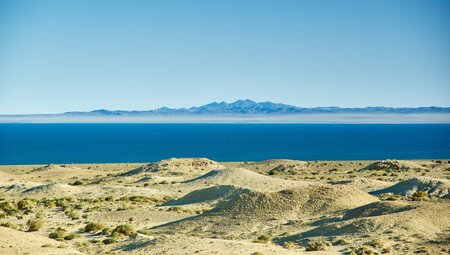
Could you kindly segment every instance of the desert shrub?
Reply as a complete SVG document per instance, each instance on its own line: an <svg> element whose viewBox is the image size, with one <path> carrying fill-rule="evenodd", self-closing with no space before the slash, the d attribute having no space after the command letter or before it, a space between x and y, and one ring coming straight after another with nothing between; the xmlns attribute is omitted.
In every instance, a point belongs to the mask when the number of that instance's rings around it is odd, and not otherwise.
<svg viewBox="0 0 450 255"><path fill-rule="evenodd" d="M374 249L368 246L361 246L351 251L350 254L357 255L374 255L375 253Z"/></svg>
<svg viewBox="0 0 450 255"><path fill-rule="evenodd" d="M85 232L97 232L103 229L104 227L101 223L91 222L87 224L84 229Z"/></svg>
<svg viewBox="0 0 450 255"><path fill-rule="evenodd" d="M306 247L306 251L324 251L329 250L329 249L331 245L329 242L323 241L312 241L308 242Z"/></svg>
<svg viewBox="0 0 450 255"><path fill-rule="evenodd" d="M412 200L415 201L423 201L428 199L428 195L427 192L422 191L419 191L415 192L412 196Z"/></svg>
<svg viewBox="0 0 450 255"><path fill-rule="evenodd" d="M299 246L294 242L290 241L288 241L283 243L283 247L287 249L293 249Z"/></svg>
<svg viewBox="0 0 450 255"><path fill-rule="evenodd" d="M16 225L13 223L9 221L5 223L1 223L0 226L14 229L18 229L17 225Z"/></svg>
<svg viewBox="0 0 450 255"><path fill-rule="evenodd" d="M80 180L76 180L75 182L69 184L73 186L84 185L84 182Z"/></svg>
<svg viewBox="0 0 450 255"><path fill-rule="evenodd" d="M336 240L335 243L337 245L345 245L350 244L350 242L342 238L340 238Z"/></svg>
<svg viewBox="0 0 450 255"><path fill-rule="evenodd" d="M265 255L263 253L259 252L254 252L250 255Z"/></svg>
<svg viewBox="0 0 450 255"><path fill-rule="evenodd" d="M110 228L104 228L103 230L102 228L101 234L104 235L111 235L112 231Z"/></svg>
<svg viewBox="0 0 450 255"><path fill-rule="evenodd" d="M61 229L57 229L57 230L49 234L49 238L58 240L62 240L65 236L65 231Z"/></svg>
<svg viewBox="0 0 450 255"><path fill-rule="evenodd" d="M23 199L18 202L17 207L21 210L29 210L33 209L36 205L36 202L29 199Z"/></svg>
<svg viewBox="0 0 450 255"><path fill-rule="evenodd" d="M382 247L381 253L386 254L387 253L391 253L391 248L389 247L384 247L383 249Z"/></svg>
<svg viewBox="0 0 450 255"><path fill-rule="evenodd" d="M42 218L37 218L38 217L28 220L27 224L28 228L28 231L37 231L41 229L44 226L44 222Z"/></svg>
<svg viewBox="0 0 450 255"><path fill-rule="evenodd" d="M268 173L268 175L277 175L281 174L281 172L277 170L272 169L272 171L271 169Z"/></svg>
<svg viewBox="0 0 450 255"><path fill-rule="evenodd" d="M173 200L174 198L168 195L166 195L163 197L163 201L166 202Z"/></svg>
<svg viewBox="0 0 450 255"><path fill-rule="evenodd" d="M400 200L402 199L402 196L397 194L388 194L383 196L380 198L383 200L393 201Z"/></svg>
<svg viewBox="0 0 450 255"><path fill-rule="evenodd" d="M73 211L66 211L65 214L67 216L73 220L76 220L80 218L80 217L77 212Z"/></svg>
<svg viewBox="0 0 450 255"><path fill-rule="evenodd" d="M121 233L112 231L110 235L110 237L116 239L121 237L123 235Z"/></svg>
<svg viewBox="0 0 450 255"><path fill-rule="evenodd" d="M56 205L54 201L52 200L45 200L44 202L44 206L48 208L54 208Z"/></svg>
<svg viewBox="0 0 450 255"><path fill-rule="evenodd" d="M141 196L131 196L130 198L129 196L129 201L134 202L143 202L147 203L148 202L157 202L160 200L151 197Z"/></svg>
<svg viewBox="0 0 450 255"><path fill-rule="evenodd" d="M72 233L71 234L64 236L64 240L72 240L79 237L79 235Z"/></svg>
<svg viewBox="0 0 450 255"><path fill-rule="evenodd" d="M108 245L116 242L116 240L112 238L107 238L102 241L105 245Z"/></svg>
<svg viewBox="0 0 450 255"><path fill-rule="evenodd" d="M134 229L131 225L125 224L124 225L120 225L115 228L112 232L113 233L117 233L122 234L128 236L134 236L136 233Z"/></svg>
<svg viewBox="0 0 450 255"><path fill-rule="evenodd" d="M0 209L4 211L7 215L13 215L17 213L17 210L14 204L8 201L7 201L0 203Z"/></svg>
<svg viewBox="0 0 450 255"><path fill-rule="evenodd" d="M271 236L265 234L260 236L259 236L255 242L264 243L266 243L270 241L271 240Z"/></svg>
<svg viewBox="0 0 450 255"><path fill-rule="evenodd" d="M377 248L382 247L386 245L386 241L382 239L377 238L372 240L369 243L369 245L375 248Z"/></svg>
<svg viewBox="0 0 450 255"><path fill-rule="evenodd" d="M175 206L174 207L170 207L166 210L168 211L181 212L184 211L179 207Z"/></svg>
<svg viewBox="0 0 450 255"><path fill-rule="evenodd" d="M113 196L108 196L103 199L106 201L114 201L115 200Z"/></svg>

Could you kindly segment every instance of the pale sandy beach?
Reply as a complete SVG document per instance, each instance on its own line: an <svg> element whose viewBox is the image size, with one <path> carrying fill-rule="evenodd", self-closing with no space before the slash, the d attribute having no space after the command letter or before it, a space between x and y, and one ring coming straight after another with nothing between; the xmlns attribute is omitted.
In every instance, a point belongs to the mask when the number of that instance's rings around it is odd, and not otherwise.
<svg viewBox="0 0 450 255"><path fill-rule="evenodd" d="M317 161L271 160L256 162L218 162L201 158L172 159L153 163L129 164L91 164L0 166L0 254L384 254L448 254L450 250L449 239L450 217L450 160L380 161Z"/></svg>

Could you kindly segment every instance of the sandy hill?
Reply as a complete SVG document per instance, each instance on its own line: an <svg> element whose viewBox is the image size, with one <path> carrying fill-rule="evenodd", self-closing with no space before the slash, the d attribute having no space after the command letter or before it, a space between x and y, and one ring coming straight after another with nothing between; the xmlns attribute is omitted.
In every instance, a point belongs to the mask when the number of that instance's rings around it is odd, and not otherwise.
<svg viewBox="0 0 450 255"><path fill-rule="evenodd" d="M78 194L83 192L83 189L81 187L66 185L68 184L53 183L52 184L48 184L38 185L22 191L22 195L32 197L59 197L70 196Z"/></svg>
<svg viewBox="0 0 450 255"><path fill-rule="evenodd" d="M393 183L392 182L382 181L374 179L362 178L352 178L354 179L346 180L331 181L328 183L333 184L341 184L352 185L358 188L367 192L376 190L387 187L393 185Z"/></svg>
<svg viewBox="0 0 450 255"><path fill-rule="evenodd" d="M124 176L134 175L137 174L151 172L157 172L177 174L180 174L192 172L198 173L222 167L219 163L205 158L171 158L148 164L138 168L132 170L122 174Z"/></svg>
<svg viewBox="0 0 450 255"><path fill-rule="evenodd" d="M384 160L380 161L377 161L370 164L362 169L363 170L389 170L404 171L420 169L424 169L426 168L416 162L401 160Z"/></svg>
<svg viewBox="0 0 450 255"><path fill-rule="evenodd" d="M195 190L182 197L178 199L169 201L162 206L184 205L200 203L211 203L219 201L223 201L227 199L232 199L240 194L245 193L251 191L248 189L239 187L231 185L218 185L220 186L215 186L197 190Z"/></svg>
<svg viewBox="0 0 450 255"><path fill-rule="evenodd" d="M235 240L225 240L214 238L201 238L193 236L176 236L168 235L150 239L137 240L130 244L120 247L120 249L115 250L114 254L134 254L138 255L157 254L180 255L190 255L194 254L205 255L217 254L224 255L246 254L250 255L254 254L275 255L282 254L286 255L303 254L308 254L300 250L290 250L271 244L265 244L246 242ZM320 252L321 255L340 254L336 252Z"/></svg>
<svg viewBox="0 0 450 255"><path fill-rule="evenodd" d="M219 169L213 170L201 176L182 182L185 184L202 186L223 185L232 185L244 187L259 190L280 190L296 186L305 186L312 183L307 182L293 181L274 178L256 173L252 171L246 169L240 168L223 168Z"/></svg>
<svg viewBox="0 0 450 255"><path fill-rule="evenodd" d="M264 192L253 190L244 190L230 199L220 202L214 209L199 216L164 225L156 228L157 230L168 231L172 231L176 229L187 232L192 231L202 234L227 231L232 230L239 232L247 232L251 229L267 223L267 221L284 220L312 216L317 217L325 214L356 207L378 201L378 199L352 186L338 185L314 185L273 192Z"/></svg>
<svg viewBox="0 0 450 255"><path fill-rule="evenodd" d="M294 240L299 241L306 238L321 236L333 236L352 235L357 236L362 234L377 237L388 232L397 235L408 237L418 238L422 240L431 240L440 234L447 232L450 227L450 202L444 201L439 203L423 202L417 202L381 201L348 211L340 221L323 225L310 231L285 238L282 241Z"/></svg>
<svg viewBox="0 0 450 255"><path fill-rule="evenodd" d="M32 255L39 255L46 254L50 255L79 254L83 254L70 246L65 248L57 246L61 246L61 242L56 241L42 236L31 233L24 232L16 230L10 228L0 227L0 254L17 255L27 254ZM41 247L45 245L50 247Z"/></svg>
<svg viewBox="0 0 450 255"><path fill-rule="evenodd" d="M265 164L275 164L277 165L270 170L281 172L296 172L306 170L308 169L308 162L304 161L293 160L289 160L283 159L285 160L268 160L260 162L260 163Z"/></svg>
<svg viewBox="0 0 450 255"><path fill-rule="evenodd" d="M379 190L372 192L372 194L376 195L386 193L391 193L403 195L407 196L411 196L414 192L419 191L423 191L427 192L430 196L444 198L450 198L450 180L439 179L427 177L416 177L414 178L408 179L400 182L392 186Z"/></svg>

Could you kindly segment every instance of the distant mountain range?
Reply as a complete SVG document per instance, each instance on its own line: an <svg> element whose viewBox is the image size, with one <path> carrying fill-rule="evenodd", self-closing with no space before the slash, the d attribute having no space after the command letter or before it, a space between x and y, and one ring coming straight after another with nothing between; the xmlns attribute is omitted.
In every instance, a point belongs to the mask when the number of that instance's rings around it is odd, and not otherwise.
<svg viewBox="0 0 450 255"><path fill-rule="evenodd" d="M387 113L398 114L436 113L450 113L450 107L420 107L414 108L404 107L400 108L388 107L343 108L337 107L320 107L308 108L278 103L266 102L257 102L247 99L245 100L239 100L231 103L221 102L215 102L196 107L186 108L170 108L164 107L153 110L143 111L136 111L110 110L102 109L86 112L66 112L62 114L66 115L77 116L100 116L123 115L127 116L138 115L270 115L293 114L343 113L356 113L361 114L370 113L389 114Z"/></svg>

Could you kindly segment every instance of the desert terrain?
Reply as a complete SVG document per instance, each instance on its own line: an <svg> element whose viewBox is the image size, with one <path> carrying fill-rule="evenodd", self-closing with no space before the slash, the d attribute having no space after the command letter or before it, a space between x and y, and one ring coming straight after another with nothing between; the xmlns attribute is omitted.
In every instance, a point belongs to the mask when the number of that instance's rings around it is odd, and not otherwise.
<svg viewBox="0 0 450 255"><path fill-rule="evenodd" d="M22 165L0 165L0 254L246 254L250 255L275 254L450 254L450 160L438 160L326 161L269 160L257 162L217 162L203 158L172 158L153 163Z"/></svg>

